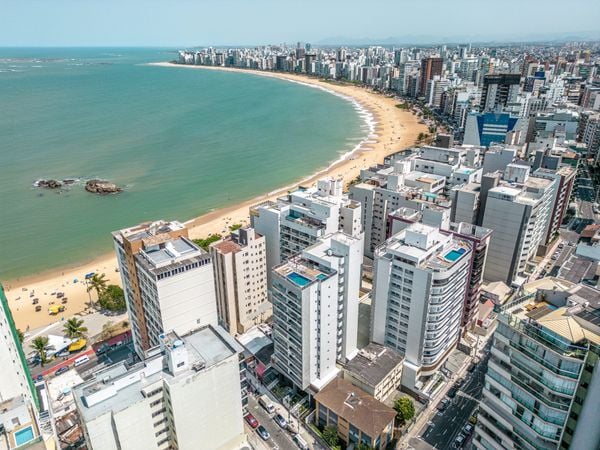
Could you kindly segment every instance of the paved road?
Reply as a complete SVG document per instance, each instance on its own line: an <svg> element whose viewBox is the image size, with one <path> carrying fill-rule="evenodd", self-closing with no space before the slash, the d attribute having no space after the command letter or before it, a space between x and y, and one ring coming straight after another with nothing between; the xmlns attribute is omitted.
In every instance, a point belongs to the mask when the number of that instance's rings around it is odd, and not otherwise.
<svg viewBox="0 0 600 450"><path fill-rule="evenodd" d="M265 427L271 436L267 441L263 441L264 443L263 448L284 450L297 448L291 438L291 434L280 427L273 421L272 416L267 413L267 411L258 404L254 396L249 396L248 411L257 419L259 423ZM246 428L248 434L253 433L260 440L262 440L256 431L247 426ZM280 413L287 419L287 414L281 410Z"/></svg>
<svg viewBox="0 0 600 450"><path fill-rule="evenodd" d="M429 426L426 431L422 434L421 439L431 446L436 449L453 449L455 439L460 433L463 426L468 423L468 419L479 402L481 397L487 363L487 356L480 361L473 372L465 377L466 381L450 405L444 412L440 412L429 422Z"/></svg>

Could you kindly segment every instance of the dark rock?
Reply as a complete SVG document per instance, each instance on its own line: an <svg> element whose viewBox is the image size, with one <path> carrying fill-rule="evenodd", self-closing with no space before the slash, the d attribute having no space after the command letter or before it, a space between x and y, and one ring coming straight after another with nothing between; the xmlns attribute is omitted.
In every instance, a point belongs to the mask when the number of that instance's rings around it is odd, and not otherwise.
<svg viewBox="0 0 600 450"><path fill-rule="evenodd" d="M43 188L52 189L57 189L61 187L62 183L56 180L50 179L48 180L38 180L35 184L35 186Z"/></svg>
<svg viewBox="0 0 600 450"><path fill-rule="evenodd" d="M107 181L101 180L90 180L86 182L85 187L86 191L102 195L106 194L110 194L122 192L122 188L119 187L113 183Z"/></svg>

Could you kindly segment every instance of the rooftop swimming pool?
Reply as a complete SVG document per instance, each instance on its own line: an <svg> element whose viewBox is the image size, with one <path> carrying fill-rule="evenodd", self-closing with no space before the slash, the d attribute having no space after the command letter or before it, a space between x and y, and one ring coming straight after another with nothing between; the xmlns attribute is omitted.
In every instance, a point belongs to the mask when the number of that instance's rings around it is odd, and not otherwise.
<svg viewBox="0 0 600 450"><path fill-rule="evenodd" d="M444 257L447 260L453 262L460 258L466 251L463 247L458 249L453 249L447 253Z"/></svg>
<svg viewBox="0 0 600 450"><path fill-rule="evenodd" d="M34 435L32 426L28 426L28 427L22 429L15 432L14 435L16 446L18 447L34 439Z"/></svg>
<svg viewBox="0 0 600 450"><path fill-rule="evenodd" d="M299 274L296 272L291 272L291 273L287 275L287 278L294 283L301 287L303 287L307 285L311 282L311 280L304 276Z"/></svg>

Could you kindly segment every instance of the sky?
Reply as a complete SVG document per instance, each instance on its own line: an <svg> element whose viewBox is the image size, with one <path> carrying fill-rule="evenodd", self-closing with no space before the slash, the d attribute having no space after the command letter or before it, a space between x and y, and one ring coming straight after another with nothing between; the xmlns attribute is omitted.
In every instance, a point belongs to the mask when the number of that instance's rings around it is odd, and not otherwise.
<svg viewBox="0 0 600 450"><path fill-rule="evenodd" d="M401 43L428 41L434 43L464 41L514 40L547 38L553 39L561 35L590 35L600 37L600 0L324 0L291 1L287 0L0 0L0 46L153 46L248 45L305 42L349 43L398 37Z"/></svg>

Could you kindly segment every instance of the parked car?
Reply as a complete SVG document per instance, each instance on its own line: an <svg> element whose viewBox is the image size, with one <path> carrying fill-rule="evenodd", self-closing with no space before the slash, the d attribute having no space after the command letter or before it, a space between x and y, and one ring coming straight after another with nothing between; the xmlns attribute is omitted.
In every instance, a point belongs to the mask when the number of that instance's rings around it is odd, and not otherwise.
<svg viewBox="0 0 600 450"><path fill-rule="evenodd" d="M270 438L270 434L269 433L264 426L260 425L259 425L257 429L256 429L261 438L266 441L267 440Z"/></svg>
<svg viewBox="0 0 600 450"><path fill-rule="evenodd" d="M468 368L467 370L470 374L471 373L475 370L476 366L473 362Z"/></svg>
<svg viewBox="0 0 600 450"><path fill-rule="evenodd" d="M447 393L447 396L450 398L454 398L459 390L457 386L452 386Z"/></svg>
<svg viewBox="0 0 600 450"><path fill-rule="evenodd" d="M287 425L287 421L286 420L281 414L278 413L274 415L273 419L280 427L285 429Z"/></svg>
<svg viewBox="0 0 600 450"><path fill-rule="evenodd" d="M461 448L466 438L461 432L456 438L454 442L454 447L457 448Z"/></svg>
<svg viewBox="0 0 600 450"><path fill-rule="evenodd" d="M438 403L437 408L440 411L444 411L448 406L448 405L450 402L448 398L444 398Z"/></svg>
<svg viewBox="0 0 600 450"><path fill-rule="evenodd" d="M469 422L474 425L477 423L477 419L476 415L473 415L469 417Z"/></svg>
<svg viewBox="0 0 600 450"><path fill-rule="evenodd" d="M275 411L275 407L269 398L265 393L264 395L263 395L259 398L258 402L269 414L274 412Z"/></svg>
<svg viewBox="0 0 600 450"><path fill-rule="evenodd" d="M463 427L462 432L467 436L471 434L474 428L473 425L469 424L467 424Z"/></svg>
<svg viewBox="0 0 600 450"><path fill-rule="evenodd" d="M245 417L246 422L253 428L257 428L259 424L257 420L253 415L249 413Z"/></svg>
<svg viewBox="0 0 600 450"><path fill-rule="evenodd" d="M64 367L61 367L55 372L55 376L58 376L68 371L69 369L69 367L67 366L62 366Z"/></svg>

